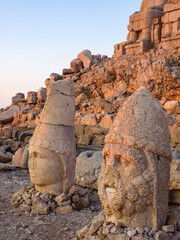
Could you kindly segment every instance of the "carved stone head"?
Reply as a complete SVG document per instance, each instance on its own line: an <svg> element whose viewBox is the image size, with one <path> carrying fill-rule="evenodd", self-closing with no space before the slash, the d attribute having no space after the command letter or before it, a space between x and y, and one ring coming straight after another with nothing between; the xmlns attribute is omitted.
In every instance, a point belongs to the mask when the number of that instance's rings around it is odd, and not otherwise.
<svg viewBox="0 0 180 240"><path fill-rule="evenodd" d="M136 227L153 227L161 226L165 221L167 213L169 176L169 169L171 156L168 127L166 117L160 105L145 88L141 88L131 96L123 105L116 117L105 140L105 145L103 151L103 162L98 184L98 191L103 210L106 220L115 223L120 223L125 226Z"/></svg>
<svg viewBox="0 0 180 240"><path fill-rule="evenodd" d="M61 80L60 81L54 82L46 81L48 96L38 125L30 141L29 148L29 168L31 181L35 184L36 190L41 192L58 194L62 192L67 192L74 182L75 164L76 153L75 144L74 125L75 109L74 92L72 83Z"/></svg>

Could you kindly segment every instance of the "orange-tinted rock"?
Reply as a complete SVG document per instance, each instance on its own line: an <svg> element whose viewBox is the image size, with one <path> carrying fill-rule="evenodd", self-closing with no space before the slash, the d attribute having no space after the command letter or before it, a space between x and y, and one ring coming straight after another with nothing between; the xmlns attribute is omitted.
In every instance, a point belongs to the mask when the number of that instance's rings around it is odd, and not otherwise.
<svg viewBox="0 0 180 240"><path fill-rule="evenodd" d="M70 64L70 68L73 73L77 73L80 72L80 71L83 67L83 62L79 59L78 58L73 60L72 60Z"/></svg>
<svg viewBox="0 0 180 240"><path fill-rule="evenodd" d="M92 58L91 52L89 50L86 50L82 51L82 52L78 54L78 59L80 59L83 63L84 68L89 68L91 66Z"/></svg>
<svg viewBox="0 0 180 240"><path fill-rule="evenodd" d="M13 120L14 116L14 114L18 113L20 110L20 109L16 104L15 106L11 106L8 110L1 112L0 113L0 122L3 123L11 122Z"/></svg>

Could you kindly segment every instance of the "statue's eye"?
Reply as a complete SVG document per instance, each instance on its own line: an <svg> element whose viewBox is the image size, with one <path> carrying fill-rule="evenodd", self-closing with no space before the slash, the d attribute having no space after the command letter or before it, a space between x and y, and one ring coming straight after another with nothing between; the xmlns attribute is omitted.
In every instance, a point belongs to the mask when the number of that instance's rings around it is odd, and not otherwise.
<svg viewBox="0 0 180 240"><path fill-rule="evenodd" d="M114 159L115 163L120 164L121 164L121 156L120 155L116 155L115 157L114 155Z"/></svg>
<svg viewBox="0 0 180 240"><path fill-rule="evenodd" d="M115 157L114 155L114 160L115 164L120 165L124 167L128 166L130 163L129 161L120 155L116 155Z"/></svg>
<svg viewBox="0 0 180 240"><path fill-rule="evenodd" d="M38 152L33 152L32 154L33 158L41 158L42 157L40 153Z"/></svg>

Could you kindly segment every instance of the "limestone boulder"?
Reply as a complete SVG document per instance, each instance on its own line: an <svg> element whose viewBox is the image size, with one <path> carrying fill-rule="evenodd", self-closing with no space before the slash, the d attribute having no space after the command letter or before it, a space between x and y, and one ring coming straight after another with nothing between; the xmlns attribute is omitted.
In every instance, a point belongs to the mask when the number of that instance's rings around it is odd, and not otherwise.
<svg viewBox="0 0 180 240"><path fill-rule="evenodd" d="M7 154L6 154L2 151L0 149L0 163L8 163L12 161L12 157Z"/></svg>
<svg viewBox="0 0 180 240"><path fill-rule="evenodd" d="M83 103L83 102L88 100L88 96L84 93L79 94L76 98L76 103Z"/></svg>
<svg viewBox="0 0 180 240"><path fill-rule="evenodd" d="M81 124L90 125L96 125L97 123L97 119L95 114L88 114L84 115L81 119Z"/></svg>
<svg viewBox="0 0 180 240"><path fill-rule="evenodd" d="M46 101L46 88L40 88L37 93L38 102L39 101L44 102Z"/></svg>
<svg viewBox="0 0 180 240"><path fill-rule="evenodd" d="M102 128L110 128L113 122L112 116L110 115L106 115L101 119L101 123L100 121L99 126Z"/></svg>
<svg viewBox="0 0 180 240"><path fill-rule="evenodd" d="M78 146L86 146L91 145L93 140L93 136L87 135L81 135L83 136L78 136L77 138L77 142Z"/></svg>
<svg viewBox="0 0 180 240"><path fill-rule="evenodd" d="M15 106L11 106L8 110L1 112L0 113L0 122L3 123L11 122L13 120L14 116L14 114L18 113L20 110L20 109L16 104Z"/></svg>
<svg viewBox="0 0 180 240"><path fill-rule="evenodd" d="M1 163L0 164L0 171L12 171L16 170L16 167L11 164L5 163L7 164Z"/></svg>
<svg viewBox="0 0 180 240"><path fill-rule="evenodd" d="M100 151L85 151L87 152L83 152L77 157L76 162L75 180L75 184L85 187L96 189L98 188L98 186L97 182L101 168L102 160L102 152Z"/></svg>
<svg viewBox="0 0 180 240"><path fill-rule="evenodd" d="M64 79L63 78L63 76L59 74L55 73L51 73L50 76L50 80L52 81L56 81Z"/></svg>
<svg viewBox="0 0 180 240"><path fill-rule="evenodd" d="M30 104L36 104L37 102L37 92L31 91L27 93L27 103Z"/></svg>
<svg viewBox="0 0 180 240"><path fill-rule="evenodd" d="M12 97L12 105L16 105L18 100L22 100L25 99L25 95L22 93L17 93L16 95Z"/></svg>
<svg viewBox="0 0 180 240"><path fill-rule="evenodd" d="M12 162L13 165L20 168L28 169L28 157L29 159L28 145L25 147L23 147L18 149L13 157Z"/></svg>
<svg viewBox="0 0 180 240"><path fill-rule="evenodd" d="M80 71L83 67L83 63L80 59L76 58L77 59L72 60L70 64L70 68L73 73L77 73L80 72Z"/></svg>
<svg viewBox="0 0 180 240"><path fill-rule="evenodd" d="M179 104L180 106L180 103L176 100L172 101L167 101L164 106L165 110L172 111L177 111L178 109L179 108L180 108Z"/></svg>
<svg viewBox="0 0 180 240"><path fill-rule="evenodd" d="M37 215L35 214L40 215L47 215L50 211L50 207L46 204L39 198L37 197L33 199L32 208L32 214Z"/></svg>
<svg viewBox="0 0 180 240"><path fill-rule="evenodd" d="M72 74L74 73L70 70L72 69L66 69L65 67L62 71L63 76Z"/></svg>
<svg viewBox="0 0 180 240"><path fill-rule="evenodd" d="M80 59L83 63L84 68L89 68L91 66L92 58L91 52L89 50L85 50L83 51L80 53L79 53L77 57L79 58L77 59Z"/></svg>

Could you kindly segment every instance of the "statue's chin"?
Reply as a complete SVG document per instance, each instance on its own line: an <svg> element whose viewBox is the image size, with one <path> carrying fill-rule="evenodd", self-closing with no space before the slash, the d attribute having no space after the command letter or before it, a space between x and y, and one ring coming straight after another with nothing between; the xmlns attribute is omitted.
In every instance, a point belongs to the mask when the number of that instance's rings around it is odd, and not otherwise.
<svg viewBox="0 0 180 240"><path fill-rule="evenodd" d="M47 185L39 185L35 184L35 187L36 191L43 193L50 193L54 195L59 195L63 192L62 187L62 183L60 182L56 183L55 183Z"/></svg>

